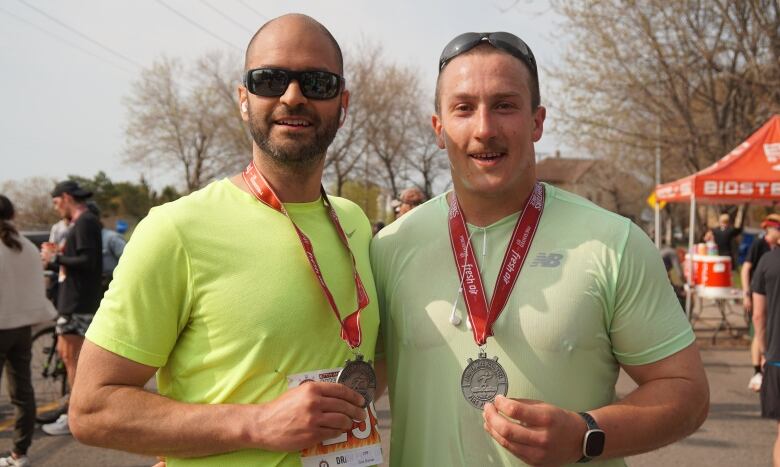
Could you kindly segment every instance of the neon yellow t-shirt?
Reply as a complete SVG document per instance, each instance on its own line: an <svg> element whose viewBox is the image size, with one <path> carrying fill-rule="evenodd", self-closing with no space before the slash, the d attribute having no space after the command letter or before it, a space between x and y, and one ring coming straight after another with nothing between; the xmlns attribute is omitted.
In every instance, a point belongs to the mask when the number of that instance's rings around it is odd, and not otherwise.
<svg viewBox="0 0 780 467"><path fill-rule="evenodd" d="M538 399L569 410L586 411L613 403L620 364L637 365L658 361L690 345L695 338L669 283L659 255L645 234L629 221L565 191L546 185L545 209L527 259L505 309L493 326L495 336L488 339L486 350L489 357L496 356L508 375L508 397ZM448 205L443 195L422 205L381 231L372 243L371 256L378 293L392 412L390 466L434 466L523 465L520 461L490 438L483 428L482 412L469 405L461 394L460 379L468 358L476 359L478 350L467 324L466 309L458 293L459 281L448 234ZM499 267L518 215L514 214L483 229L469 226L473 248L481 270L487 298L491 299ZM449 320L455 300L462 322L456 327ZM622 458L593 463L608 466L624 465Z"/></svg>
<svg viewBox="0 0 780 467"><path fill-rule="evenodd" d="M305 255L291 222L285 216L262 204L225 178L177 201L152 209L135 231L114 274L114 278L86 337L97 345L136 362L160 368L157 375L159 393L176 400L202 404L270 402L287 390L287 376L307 371L340 367L352 354L340 336L340 328ZM312 203L284 204L294 221L311 240L324 277L344 318L356 309L356 295L351 262L320 200ZM369 222L358 206L342 198L329 197L338 215L356 259L359 273L372 303L361 313L362 353L372 360L378 329L378 308L368 255L371 231ZM195 459L168 459L169 467L202 465L237 466L300 466L299 454L247 450Z"/></svg>

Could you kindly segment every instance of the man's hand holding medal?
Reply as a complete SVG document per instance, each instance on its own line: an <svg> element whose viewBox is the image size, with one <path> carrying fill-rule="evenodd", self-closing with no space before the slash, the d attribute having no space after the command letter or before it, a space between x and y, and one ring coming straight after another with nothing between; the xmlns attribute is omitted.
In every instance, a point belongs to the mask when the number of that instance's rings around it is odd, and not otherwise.
<svg viewBox="0 0 780 467"><path fill-rule="evenodd" d="M363 397L343 384L322 382L308 382L289 390L281 396L268 404L259 406L260 412L250 433L260 433L259 439L263 440L263 449L274 451L298 451L315 445L327 439L335 437L351 429L354 421L362 421L366 418L365 401Z"/></svg>
<svg viewBox="0 0 780 467"><path fill-rule="evenodd" d="M577 413L564 410L549 404L535 400L506 398L500 395L495 398L494 402L485 404L483 414L485 430L503 447L528 464L536 466L556 466L575 462L582 457L582 442L585 426L582 419Z"/></svg>

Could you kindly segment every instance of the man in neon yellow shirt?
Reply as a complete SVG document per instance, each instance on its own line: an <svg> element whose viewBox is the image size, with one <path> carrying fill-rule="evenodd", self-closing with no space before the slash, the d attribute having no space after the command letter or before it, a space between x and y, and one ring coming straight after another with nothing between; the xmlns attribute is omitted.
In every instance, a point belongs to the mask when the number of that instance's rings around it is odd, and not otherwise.
<svg viewBox="0 0 780 467"><path fill-rule="evenodd" d="M134 232L90 330L80 359L82 369L71 396L71 429L76 438L86 443L141 453L166 456L168 467L203 465L236 466L256 465L300 466L303 450L322 443L331 448L345 432L362 439L376 427L367 418L363 396L343 385L319 380L293 387L298 382L333 373L356 353L372 361L378 327L378 314L368 255L372 227L358 206L346 200L325 196L320 189L325 153L346 113L350 95L344 88L342 54L333 36L319 23L304 15L287 15L266 23L247 46L245 83L238 88L239 109L254 139L252 161L243 174L216 182L177 201L152 210ZM156 371L160 395L144 392L143 385Z"/></svg>
<svg viewBox="0 0 780 467"><path fill-rule="evenodd" d="M621 457L657 448L692 433L704 420L708 406L708 386L691 329L668 282L660 257L645 234L625 218L608 212L579 197L536 181L534 143L541 138L546 110L540 104L536 62L526 43L510 33L466 33L455 38L442 53L436 96L436 114L431 118L439 146L448 152L455 190L425 203L381 231L372 243L372 263L378 292L392 412L391 466L445 465L450 467L486 465L557 465L594 460L598 465L624 465ZM621 367L640 385L636 390L617 402L614 386Z"/></svg>

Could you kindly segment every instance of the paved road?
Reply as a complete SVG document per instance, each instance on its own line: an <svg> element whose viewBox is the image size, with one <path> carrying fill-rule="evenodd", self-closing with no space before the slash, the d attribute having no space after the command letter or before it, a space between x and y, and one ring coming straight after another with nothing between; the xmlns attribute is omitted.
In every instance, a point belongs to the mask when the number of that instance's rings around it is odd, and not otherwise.
<svg viewBox="0 0 780 467"><path fill-rule="evenodd" d="M771 466L771 447L777 432L776 423L760 418L758 396L745 388L752 371L748 351L741 338L730 338L723 332L719 332L716 346L711 348L712 329L717 325L717 310L706 309L702 319L696 322L696 329L703 347L702 354L711 389L711 410L707 421L696 433L684 440L651 453L633 457L627 460L628 465L634 467L679 466ZM40 467L99 466L131 467L153 465L153 458L80 445L70 437L49 437L38 430L30 454L35 465ZM390 422L387 398L382 398L377 405L386 454ZM6 426L11 411L6 394L0 394L0 427ZM10 428L0 429L0 452L11 448ZM617 387L619 395L626 394L634 386L632 381L622 374ZM732 325L744 324L738 309L727 316Z"/></svg>

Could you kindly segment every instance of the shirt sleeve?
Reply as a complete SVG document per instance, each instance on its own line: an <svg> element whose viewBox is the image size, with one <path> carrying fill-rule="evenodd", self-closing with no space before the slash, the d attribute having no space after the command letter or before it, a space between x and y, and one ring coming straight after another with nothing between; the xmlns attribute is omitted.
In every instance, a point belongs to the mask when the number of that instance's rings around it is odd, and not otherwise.
<svg viewBox="0 0 780 467"><path fill-rule="evenodd" d="M189 257L180 234L170 217L163 212L154 210L139 224L127 246L120 265L115 269L113 280L89 329L86 336L91 342L121 356L142 364L155 367L164 366L177 340L179 334L188 321L192 290L192 278Z"/></svg>
<svg viewBox="0 0 780 467"><path fill-rule="evenodd" d="M755 268L758 261L758 255L760 243L764 239L760 237L756 237L751 244L745 262L751 263L752 267Z"/></svg>
<svg viewBox="0 0 780 467"><path fill-rule="evenodd" d="M613 353L621 363L629 365L639 365L652 363L667 357L685 348L695 341L695 336L670 283L658 251L647 236L636 225L631 224L626 242L621 255L615 289L614 309L610 326L610 334L613 346Z"/></svg>
<svg viewBox="0 0 780 467"><path fill-rule="evenodd" d="M766 284L765 277L768 261L759 261L758 265L752 278L750 285L751 291L762 295L766 295Z"/></svg>

